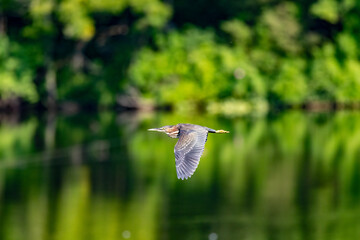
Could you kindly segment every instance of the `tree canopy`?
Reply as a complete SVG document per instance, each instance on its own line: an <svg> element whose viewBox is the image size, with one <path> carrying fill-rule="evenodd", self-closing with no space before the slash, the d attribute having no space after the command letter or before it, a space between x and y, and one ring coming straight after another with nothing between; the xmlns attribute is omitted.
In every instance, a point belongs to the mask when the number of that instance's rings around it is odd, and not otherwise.
<svg viewBox="0 0 360 240"><path fill-rule="evenodd" d="M165 2L158 0L70 0L2 0L0 4L0 102L5 103L14 101L47 106L69 102L74 102L82 105L115 106L124 95L139 100L147 100L158 106L175 106L204 107L221 102L261 102L275 104L299 105L319 101L351 103L360 101L360 68L358 39L360 38L360 4L356 0L280 1L193 1L188 0Z"/></svg>

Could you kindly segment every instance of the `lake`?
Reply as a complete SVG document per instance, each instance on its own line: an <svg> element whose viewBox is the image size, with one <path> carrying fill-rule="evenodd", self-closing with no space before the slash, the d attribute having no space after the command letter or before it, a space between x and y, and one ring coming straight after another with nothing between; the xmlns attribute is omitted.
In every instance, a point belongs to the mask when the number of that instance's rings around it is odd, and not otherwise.
<svg viewBox="0 0 360 240"><path fill-rule="evenodd" d="M317 239L321 240L342 239L360 239L360 112L354 111L327 112L323 113L295 111L273 112L265 116L225 117L210 115L192 114L187 116L164 112L156 113L117 113L109 112L65 114L52 114L0 115L0 240L50 240L165 239L207 239L211 240L234 239L258 240L267 239ZM210 134L198 168L191 178L183 181L177 179L173 151L176 140L159 133L148 132L147 129L183 122L204 125L211 128L229 130L231 134Z"/></svg>

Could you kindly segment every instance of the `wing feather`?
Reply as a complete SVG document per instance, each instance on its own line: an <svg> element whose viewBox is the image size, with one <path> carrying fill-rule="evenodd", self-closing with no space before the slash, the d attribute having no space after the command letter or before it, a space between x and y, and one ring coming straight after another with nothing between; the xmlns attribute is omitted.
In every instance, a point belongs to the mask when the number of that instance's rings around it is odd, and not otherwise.
<svg viewBox="0 0 360 240"><path fill-rule="evenodd" d="M205 143L207 139L208 132L207 130L201 131L196 131L189 130L185 131L181 131L179 139L174 150L177 175L178 179L186 179L192 176L198 166L200 159L201 155L203 154Z"/></svg>

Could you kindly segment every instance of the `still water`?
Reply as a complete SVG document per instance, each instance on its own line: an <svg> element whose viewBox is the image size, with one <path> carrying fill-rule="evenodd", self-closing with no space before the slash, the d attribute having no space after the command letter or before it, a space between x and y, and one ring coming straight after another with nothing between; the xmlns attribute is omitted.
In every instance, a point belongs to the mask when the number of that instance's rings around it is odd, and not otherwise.
<svg viewBox="0 0 360 240"><path fill-rule="evenodd" d="M54 115L0 116L0 239L7 240L50 240L165 239L208 239L212 240L233 239L259 240L266 239L360 239L360 112L312 113L290 111L270 115L233 118L200 115L182 116L169 113L146 114L142 113L121 114L106 112L92 114ZM159 133L146 132L146 129L180 122L195 123L217 129L230 130L230 134L210 135L198 169L190 180L179 181L176 176L173 148L177 141Z"/></svg>

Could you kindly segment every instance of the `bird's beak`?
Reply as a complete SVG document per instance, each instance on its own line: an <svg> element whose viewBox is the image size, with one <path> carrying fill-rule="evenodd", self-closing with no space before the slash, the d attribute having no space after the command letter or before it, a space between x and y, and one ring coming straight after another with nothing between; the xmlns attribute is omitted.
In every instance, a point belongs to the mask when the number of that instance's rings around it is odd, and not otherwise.
<svg viewBox="0 0 360 240"><path fill-rule="evenodd" d="M148 131L153 131L160 132L164 132L164 129L158 128L150 128L152 129L148 129Z"/></svg>

